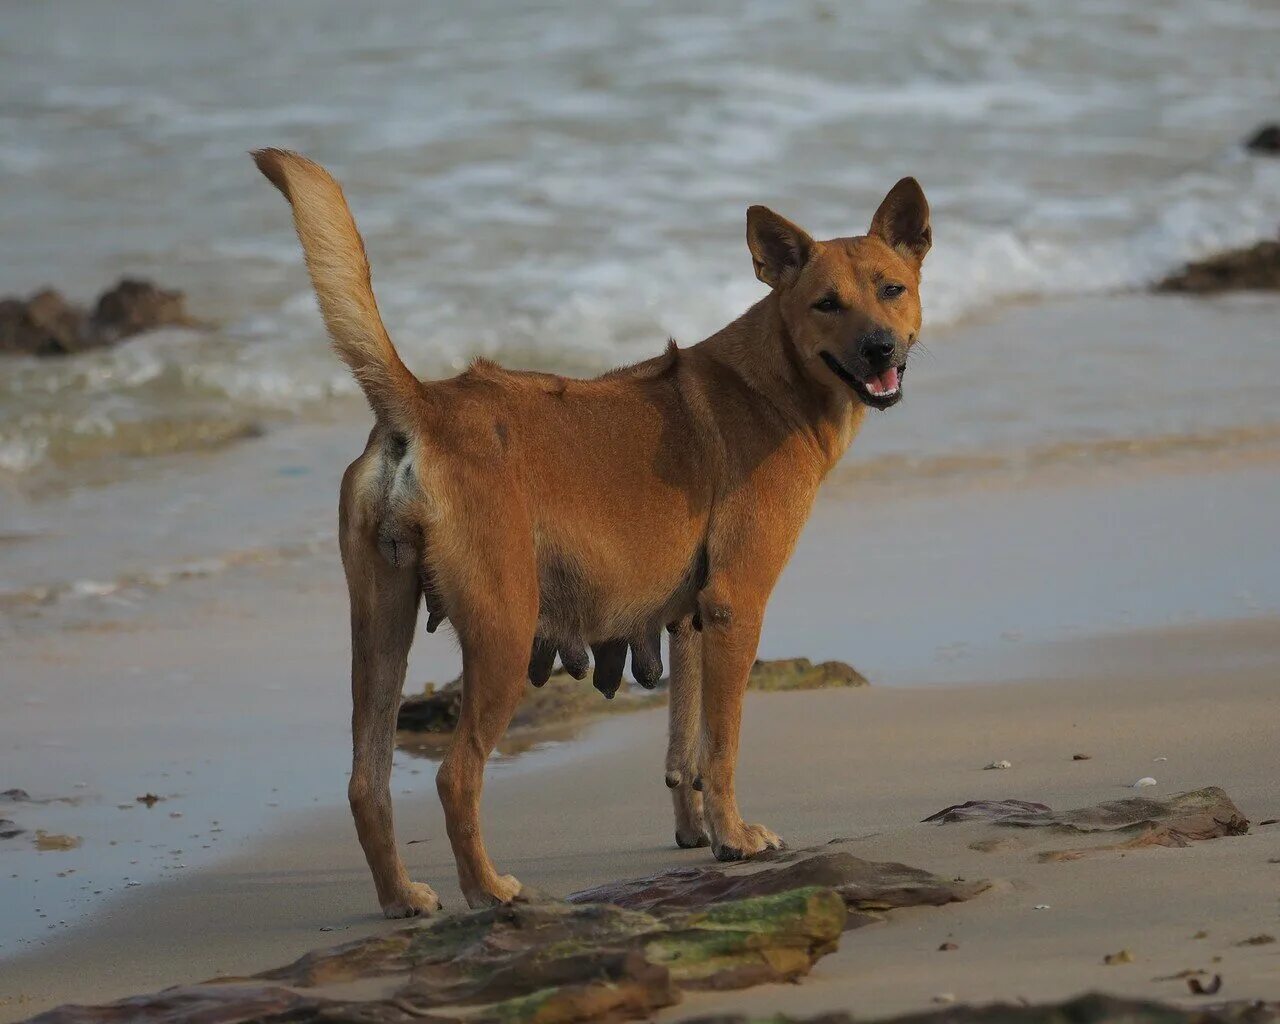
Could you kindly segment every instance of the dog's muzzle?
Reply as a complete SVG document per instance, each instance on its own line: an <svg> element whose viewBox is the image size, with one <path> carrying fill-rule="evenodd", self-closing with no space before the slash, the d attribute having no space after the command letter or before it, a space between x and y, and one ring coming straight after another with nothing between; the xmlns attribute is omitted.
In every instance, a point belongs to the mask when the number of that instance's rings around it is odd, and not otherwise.
<svg viewBox="0 0 1280 1024"><path fill-rule="evenodd" d="M820 356L834 374L844 381L863 403L878 410L885 410L898 403L902 396L902 383L906 368L905 356L900 364L891 363L887 367L874 369L866 366L857 371L850 369L830 353L823 351Z"/></svg>

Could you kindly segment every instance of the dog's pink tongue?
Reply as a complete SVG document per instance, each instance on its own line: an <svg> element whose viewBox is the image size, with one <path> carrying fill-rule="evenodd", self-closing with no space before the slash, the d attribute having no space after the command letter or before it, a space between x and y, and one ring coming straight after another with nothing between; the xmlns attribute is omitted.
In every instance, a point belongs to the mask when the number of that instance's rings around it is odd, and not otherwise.
<svg viewBox="0 0 1280 1024"><path fill-rule="evenodd" d="M874 394L879 395L891 393L897 390L899 386L899 372L895 366L867 382L868 389Z"/></svg>

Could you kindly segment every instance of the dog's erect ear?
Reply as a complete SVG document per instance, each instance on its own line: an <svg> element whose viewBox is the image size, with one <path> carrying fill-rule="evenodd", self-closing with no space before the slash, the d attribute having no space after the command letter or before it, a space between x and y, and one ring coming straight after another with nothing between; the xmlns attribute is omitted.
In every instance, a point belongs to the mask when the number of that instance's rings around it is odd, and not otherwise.
<svg viewBox="0 0 1280 1024"><path fill-rule="evenodd" d="M760 281L775 289L792 282L812 253L814 242L810 235L796 225L764 206L756 205L747 210L747 241L752 257L756 275Z"/></svg>
<svg viewBox="0 0 1280 1024"><path fill-rule="evenodd" d="M931 246L932 240L929 205L919 183L912 177L903 177L889 192L873 217L868 234L882 239L906 259L920 265Z"/></svg>

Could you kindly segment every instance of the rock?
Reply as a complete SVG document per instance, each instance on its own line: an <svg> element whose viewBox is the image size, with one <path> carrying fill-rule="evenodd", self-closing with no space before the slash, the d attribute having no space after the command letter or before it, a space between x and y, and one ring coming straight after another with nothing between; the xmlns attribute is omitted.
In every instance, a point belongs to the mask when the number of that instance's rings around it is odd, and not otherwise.
<svg viewBox="0 0 1280 1024"><path fill-rule="evenodd" d="M48 356L68 354L90 347L85 314L82 309L67 302L58 291L46 289L34 294L26 300L11 298L0 300L0 352Z"/></svg>
<svg viewBox="0 0 1280 1024"><path fill-rule="evenodd" d="M97 1007L63 1006L33 1019L41 1024L86 1024L126 1020L140 1024L172 1024L197 1019L207 1024L260 1021L318 1024L322 1021L405 1022L417 1019L474 1024L638 1019L677 1002L684 990L740 988L798 979L838 944L845 914L843 901L831 890L812 887L759 898L722 903L702 910L642 912L613 907L527 901L459 915L312 953L289 965L248 978L226 978ZM336 998L323 988L380 977L365 998Z"/></svg>
<svg viewBox="0 0 1280 1024"><path fill-rule="evenodd" d="M1107 954L1103 958L1103 963L1110 966L1119 965L1130 964L1134 962L1133 954L1127 949L1123 949L1115 953Z"/></svg>
<svg viewBox="0 0 1280 1024"><path fill-rule="evenodd" d="M124 278L98 298L91 320L91 328L99 344L110 344L143 332L165 326L189 326L194 323L185 310L185 295L180 291L169 291L160 288L148 280Z"/></svg>
<svg viewBox="0 0 1280 1024"><path fill-rule="evenodd" d="M74 850L82 844L82 837L47 832L38 828L35 835L34 845L40 852L65 851Z"/></svg>
<svg viewBox="0 0 1280 1024"><path fill-rule="evenodd" d="M1143 777L1135 781L1132 788L1138 789L1157 786L1159 782L1154 778L1149 776L1147 777Z"/></svg>
<svg viewBox="0 0 1280 1024"><path fill-rule="evenodd" d="M1280 155L1280 123L1269 123L1261 126L1244 143L1245 148L1250 152L1257 154L1272 155Z"/></svg>
<svg viewBox="0 0 1280 1024"><path fill-rule="evenodd" d="M11 788L0 793L0 800L17 803L31 802L31 798L28 792L19 788Z"/></svg>
<svg viewBox="0 0 1280 1024"><path fill-rule="evenodd" d="M99 297L91 315L53 289L42 289L26 299L10 298L0 300L0 352L41 356L67 355L112 344L147 330L169 325L192 326L195 322L186 313L184 295L177 291L166 291L145 280L123 279Z"/></svg>
<svg viewBox="0 0 1280 1024"><path fill-rule="evenodd" d="M1007 820L1038 820L1040 815L1051 814L1051 808L1045 804L1019 800L1006 800L1002 801L973 801L951 806L924 819L925 823L946 824L965 821L980 820L1002 821Z"/></svg>
<svg viewBox="0 0 1280 1024"><path fill-rule="evenodd" d="M614 642L604 669L597 662L596 685L607 695L614 694L606 705L591 688L576 685L587 673L586 646L559 649L564 668L551 673L543 681L549 647L534 646L529 673L534 686L527 690L510 726L515 732L554 728L560 730L598 714L640 710L666 702L666 680L656 683L652 695L622 684L622 670L628 650L632 652L634 669L636 648L623 641ZM429 683L421 694L403 699L397 721L401 745L433 754L438 746L429 737L449 735L456 726L461 705L461 678L440 687ZM829 661L814 665L807 657L754 662L748 685L750 689L775 691L869 686L866 678L844 662ZM648 677L649 667L661 665L653 643L642 658L641 673Z"/></svg>
<svg viewBox="0 0 1280 1024"><path fill-rule="evenodd" d="M1237 290L1280 290L1280 240L1266 240L1246 248L1226 251L1198 261L1194 261L1160 281L1153 287L1156 292L1178 292L1204 295Z"/></svg>
<svg viewBox="0 0 1280 1024"><path fill-rule="evenodd" d="M851 666L841 661L827 661L814 665L807 657L775 660L757 660L753 666L749 682L749 688L762 691L801 690L824 688L863 687L870 685L868 679Z"/></svg>
<svg viewBox="0 0 1280 1024"><path fill-rule="evenodd" d="M24 830L18 826L15 822L9 819L0 818L0 840L10 839L22 834Z"/></svg>
<svg viewBox="0 0 1280 1024"><path fill-rule="evenodd" d="M984 766L984 770L1005 770L1013 768L1011 762L1007 760L999 760L989 763Z"/></svg>
<svg viewBox="0 0 1280 1024"><path fill-rule="evenodd" d="M923 820L936 823L986 822L999 827L1045 830L1046 835L1066 834L1114 841L1071 849L1040 852L1041 861L1065 861L1107 851L1126 851L1150 846L1183 847L1195 842L1248 833L1249 823L1221 787L1209 788L1178 794L1166 800L1133 797L1056 814L1048 805L1022 801L974 801L948 807Z"/></svg>
<svg viewBox="0 0 1280 1024"><path fill-rule="evenodd" d="M822 886L839 892L850 912L847 928L856 928L881 919L878 912L909 906L938 906L970 899L990 888L990 882L948 880L919 869L892 862L870 862L838 848L854 840L836 840L824 846L762 854L749 862L678 868L645 877L610 883L567 896L571 903L604 903L638 910L703 908L725 901L776 894L801 886Z"/></svg>

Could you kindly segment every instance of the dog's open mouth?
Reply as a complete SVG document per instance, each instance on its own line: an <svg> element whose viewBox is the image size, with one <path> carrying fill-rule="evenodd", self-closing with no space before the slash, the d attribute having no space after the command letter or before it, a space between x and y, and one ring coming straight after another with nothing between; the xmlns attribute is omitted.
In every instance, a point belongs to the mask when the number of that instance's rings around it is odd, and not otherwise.
<svg viewBox="0 0 1280 1024"><path fill-rule="evenodd" d="M822 351L821 356L830 369L847 384L864 403L876 409L888 409L902 398L902 379L905 374L906 365L891 367L875 375L860 380L828 353Z"/></svg>

